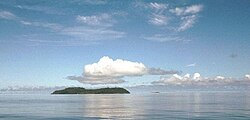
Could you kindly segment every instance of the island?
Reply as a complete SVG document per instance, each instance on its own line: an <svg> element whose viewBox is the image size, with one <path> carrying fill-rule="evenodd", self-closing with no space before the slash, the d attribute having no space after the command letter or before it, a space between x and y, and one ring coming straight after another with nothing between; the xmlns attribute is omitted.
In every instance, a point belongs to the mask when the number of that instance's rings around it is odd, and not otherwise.
<svg viewBox="0 0 250 120"><path fill-rule="evenodd" d="M91 89L87 89L80 87L68 87L70 88L66 88L62 90L57 90L52 93L53 94L129 94L131 93L127 90L123 88L117 88L119 87L113 88L107 88Z"/></svg>

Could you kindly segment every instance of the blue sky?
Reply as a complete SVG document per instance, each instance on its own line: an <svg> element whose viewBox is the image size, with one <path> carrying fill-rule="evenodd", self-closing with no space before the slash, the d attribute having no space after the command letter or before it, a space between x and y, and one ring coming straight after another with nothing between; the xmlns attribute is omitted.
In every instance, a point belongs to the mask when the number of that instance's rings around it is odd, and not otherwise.
<svg viewBox="0 0 250 120"><path fill-rule="evenodd" d="M113 1L105 0L101 1L89 0L84 1L76 0L67 1L55 0L51 1L41 0L36 1L24 0L20 1L10 0L0 0L0 88L10 86L66 86L75 85L82 86L82 83L76 81L68 80L66 76L81 76L85 65L89 64L96 63L104 56L108 56L112 60L120 59L128 61L143 63L147 68L157 68L168 71L172 70L181 71L179 75L198 73L205 77L214 77L219 75L224 77L243 78L246 74L250 74L250 66L249 62L250 56L250 29L249 0L243 0L236 1L232 0L226 0L212 1L208 0L200 1L187 0L171 1L149 1ZM123 85L137 85L148 84L163 77L169 77L169 74L153 75L149 74L140 76L126 75L120 77L126 81Z"/></svg>

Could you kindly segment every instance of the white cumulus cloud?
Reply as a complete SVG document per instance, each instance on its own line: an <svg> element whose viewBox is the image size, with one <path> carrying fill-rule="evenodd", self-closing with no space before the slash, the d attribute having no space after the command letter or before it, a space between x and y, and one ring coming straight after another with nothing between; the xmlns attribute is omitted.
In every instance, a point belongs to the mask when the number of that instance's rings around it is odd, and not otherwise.
<svg viewBox="0 0 250 120"><path fill-rule="evenodd" d="M250 80L250 75L248 74L246 74L245 77L246 79Z"/></svg>
<svg viewBox="0 0 250 120"><path fill-rule="evenodd" d="M84 69L83 74L82 76L68 76L67 79L74 80L76 80L82 83L87 84L116 84L125 82L122 78L126 76L133 76L152 75L159 75L174 74L178 72L176 71L168 71L158 68L150 68L146 67L143 63L138 62L134 62L120 59L113 60L107 56L104 56L96 63L85 65Z"/></svg>
<svg viewBox="0 0 250 120"><path fill-rule="evenodd" d="M216 75L215 80L224 80L226 78L222 76L217 76Z"/></svg>
<svg viewBox="0 0 250 120"><path fill-rule="evenodd" d="M103 56L99 61L99 62L91 64L85 66L84 69L85 76L90 76L97 77L102 76L106 77L109 76L113 77L130 76L139 76L145 74L147 71L147 69L145 65L141 63L128 61L119 59L115 60L112 59L106 56Z"/></svg>
<svg viewBox="0 0 250 120"><path fill-rule="evenodd" d="M248 85L250 84L248 76L249 78L250 76L248 75L247 75L244 77L248 79L240 78L236 79L234 78L226 77L218 75L219 76L213 77L203 77L199 74L201 73L194 73L193 75L187 74L183 76L177 75L179 74L174 74L173 76L169 77L161 78L160 80L152 82L152 84L159 85L206 85L204 86L209 85Z"/></svg>
<svg viewBox="0 0 250 120"><path fill-rule="evenodd" d="M198 81L200 81L202 79L200 73L194 73L193 78L193 80Z"/></svg>

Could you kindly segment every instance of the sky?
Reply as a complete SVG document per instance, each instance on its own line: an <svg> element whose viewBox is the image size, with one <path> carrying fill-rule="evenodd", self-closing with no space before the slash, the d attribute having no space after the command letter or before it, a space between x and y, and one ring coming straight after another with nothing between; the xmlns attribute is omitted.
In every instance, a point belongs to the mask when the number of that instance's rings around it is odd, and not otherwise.
<svg viewBox="0 0 250 120"><path fill-rule="evenodd" d="M115 0L55 0L51 1L47 0L38 0L34 1L28 0L0 0L0 88L4 88L10 86L88 86L108 85L129 86L141 85L168 84L196 84L200 85L227 84L248 84L250 69L249 58L250 60L250 13L250 0L219 0L215 1L207 0L200 1L192 0L144 0L146 1L132 0L123 1Z"/></svg>

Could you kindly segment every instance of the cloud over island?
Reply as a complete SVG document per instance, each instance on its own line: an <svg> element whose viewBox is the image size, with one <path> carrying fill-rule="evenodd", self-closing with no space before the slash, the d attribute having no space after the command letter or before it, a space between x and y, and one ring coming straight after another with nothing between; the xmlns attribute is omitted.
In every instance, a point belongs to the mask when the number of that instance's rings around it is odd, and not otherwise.
<svg viewBox="0 0 250 120"><path fill-rule="evenodd" d="M178 71L166 70L164 70L160 68L151 68L147 67L142 63L138 62L134 62L120 59L112 60L114 59L107 57L109 56L104 56L96 63L85 65L84 70L82 76L67 76L66 78L70 80L76 80L82 83L95 85L96 84L116 84L125 82L126 81L122 79L125 77L131 77L147 75L163 75L174 74L178 73Z"/></svg>

